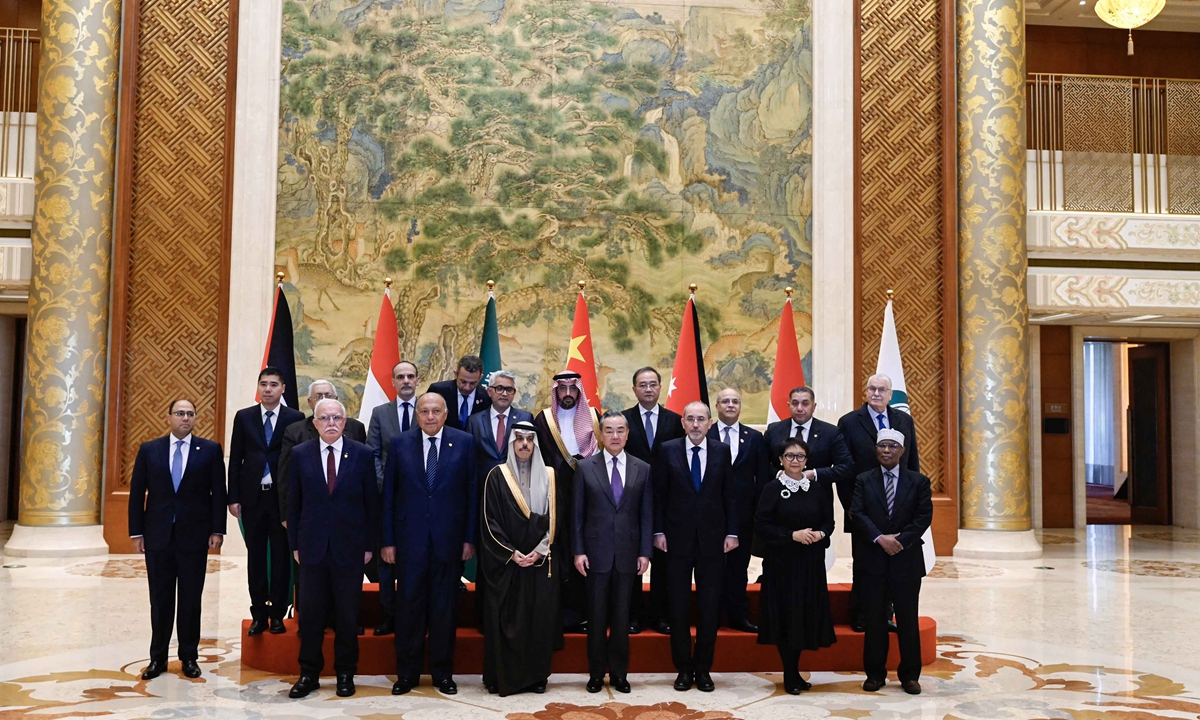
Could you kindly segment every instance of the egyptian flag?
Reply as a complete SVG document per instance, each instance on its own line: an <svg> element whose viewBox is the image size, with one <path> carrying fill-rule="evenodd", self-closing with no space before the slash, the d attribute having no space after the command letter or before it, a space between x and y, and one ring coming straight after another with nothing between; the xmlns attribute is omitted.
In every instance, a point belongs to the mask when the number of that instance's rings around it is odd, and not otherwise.
<svg viewBox="0 0 1200 720"><path fill-rule="evenodd" d="M278 284L275 296L271 325L269 330L261 369L270 366L280 369L285 386L283 402L287 407L299 408L298 398L295 361L292 318L282 284ZM259 403L260 399L256 388L255 401Z"/></svg>
<svg viewBox="0 0 1200 720"><path fill-rule="evenodd" d="M391 380L393 368L400 362L397 325L394 311L390 299L390 290L385 289L380 308L369 369L360 407L359 420L365 424L369 423L373 409L377 406L388 403L396 398L396 392Z"/></svg>
<svg viewBox="0 0 1200 720"><path fill-rule="evenodd" d="M565 371L579 374L588 402L589 407L599 410L601 405L598 393L598 386L587 305L582 289L578 295L574 316L568 356Z"/></svg>
<svg viewBox="0 0 1200 720"><path fill-rule="evenodd" d="M708 403L707 381L703 364L703 356L700 343L701 334L693 293L689 297L684 311L678 348L668 390L667 400L664 404L666 408L681 415L687 404L696 401Z"/></svg>
<svg viewBox="0 0 1200 720"><path fill-rule="evenodd" d="M775 363L768 408L767 422L771 423L790 416L789 400L791 390L805 384L805 380L795 331L792 301L789 293L782 311L780 320Z"/></svg>

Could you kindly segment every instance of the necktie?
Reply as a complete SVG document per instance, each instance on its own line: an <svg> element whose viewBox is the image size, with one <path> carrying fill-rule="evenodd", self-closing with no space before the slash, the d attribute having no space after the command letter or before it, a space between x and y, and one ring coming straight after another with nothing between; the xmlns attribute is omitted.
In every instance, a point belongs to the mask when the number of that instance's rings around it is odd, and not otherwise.
<svg viewBox="0 0 1200 720"><path fill-rule="evenodd" d="M271 419L275 411L268 411L265 413L264 428L264 433L266 442L269 447L273 434L273 425ZM270 487L266 481L270 473L270 468L269 463L264 464L262 477L264 481L263 488Z"/></svg>
<svg viewBox="0 0 1200 720"><path fill-rule="evenodd" d="M426 465L427 487L430 493L432 493L436 474L438 460L437 439L436 437L429 438L430 446L426 461Z"/></svg>
<svg viewBox="0 0 1200 720"><path fill-rule="evenodd" d="M410 428L411 424L410 407L410 403L404 401L403 406L403 412L401 426L401 432L407 432Z"/></svg>
<svg viewBox="0 0 1200 720"><path fill-rule="evenodd" d="M623 492L623 483L621 475L619 471L618 462L614 458L613 463L611 483L614 502L619 503Z"/></svg>
<svg viewBox="0 0 1200 720"><path fill-rule="evenodd" d="M470 414L470 407L469 396L461 396L460 401L459 420L463 428L465 428Z"/></svg>
<svg viewBox="0 0 1200 720"><path fill-rule="evenodd" d="M880 413L877 415L878 429L882 430L886 429L885 422L885 417L883 413Z"/></svg>
<svg viewBox="0 0 1200 720"><path fill-rule="evenodd" d="M182 452L183 440L177 440L171 470L171 477L175 491L178 492L181 482L183 471L183 457Z"/></svg>
<svg viewBox="0 0 1200 720"><path fill-rule="evenodd" d="M890 518L893 513L895 494L896 490L895 485L895 476L891 471L885 472L885 492L888 512Z"/></svg>
<svg viewBox="0 0 1200 720"><path fill-rule="evenodd" d="M698 446L693 446L692 449L693 454L690 468L695 491L699 493L701 489L701 470L699 453L701 448Z"/></svg>
<svg viewBox="0 0 1200 720"><path fill-rule="evenodd" d="M652 411L645 411L645 432L646 434L648 447L653 447L655 434L654 427L652 421Z"/></svg>
<svg viewBox="0 0 1200 720"><path fill-rule="evenodd" d="M337 485L337 474L335 458L335 449L331 444L328 449L326 473L327 477L327 488L330 495L332 495Z"/></svg>
<svg viewBox="0 0 1200 720"><path fill-rule="evenodd" d="M804 425L797 425L795 433L792 437L797 438L805 442L808 442L805 436L806 432Z"/></svg>
<svg viewBox="0 0 1200 720"><path fill-rule="evenodd" d="M502 450L504 442L506 430L505 425L505 414L502 413L497 416L496 439L496 446L498 451Z"/></svg>
<svg viewBox="0 0 1200 720"><path fill-rule="evenodd" d="M730 436L729 436L731 428L727 427L723 427L723 441L727 446L731 446Z"/></svg>

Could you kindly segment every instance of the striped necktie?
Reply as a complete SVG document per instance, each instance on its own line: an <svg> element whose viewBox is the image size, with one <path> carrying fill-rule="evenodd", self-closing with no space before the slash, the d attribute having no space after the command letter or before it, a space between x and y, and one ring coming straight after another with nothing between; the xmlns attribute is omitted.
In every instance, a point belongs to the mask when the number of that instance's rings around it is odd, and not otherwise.
<svg viewBox="0 0 1200 720"><path fill-rule="evenodd" d="M893 515L896 486L895 482L896 478L892 470L885 472L885 493L889 518Z"/></svg>
<svg viewBox="0 0 1200 720"><path fill-rule="evenodd" d="M429 437L430 446L426 461L427 488L431 494L433 491L437 468L438 458L437 437Z"/></svg>

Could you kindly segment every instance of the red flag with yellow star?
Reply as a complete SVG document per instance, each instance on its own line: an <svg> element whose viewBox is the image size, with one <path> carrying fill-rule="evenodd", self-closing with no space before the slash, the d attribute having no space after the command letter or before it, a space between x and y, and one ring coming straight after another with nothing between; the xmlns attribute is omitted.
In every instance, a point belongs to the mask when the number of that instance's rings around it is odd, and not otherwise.
<svg viewBox="0 0 1200 720"><path fill-rule="evenodd" d="M601 405L598 393L598 386L587 305L582 290L578 296L575 310L568 356L565 371L579 373L590 407L599 410Z"/></svg>

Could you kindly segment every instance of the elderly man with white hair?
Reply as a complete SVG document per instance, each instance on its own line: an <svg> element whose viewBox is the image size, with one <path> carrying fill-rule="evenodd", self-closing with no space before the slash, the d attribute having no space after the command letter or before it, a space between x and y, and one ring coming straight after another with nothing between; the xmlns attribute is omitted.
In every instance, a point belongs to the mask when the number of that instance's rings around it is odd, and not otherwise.
<svg viewBox="0 0 1200 720"><path fill-rule="evenodd" d="M315 405L323 399L340 399L336 388L330 380L318 379L309 384L307 398L309 409L313 411L303 422L298 422L288 426L284 432L278 466L281 478L287 478L290 458L293 449L301 443L316 439L319 435L319 430L312 421L315 415ZM347 417L343 434L348 438L362 443L366 442L366 429L361 422L351 417ZM280 515L286 528L288 513L287 506L289 489L286 480L279 488ZM367 570L369 577L373 571L373 566Z"/></svg>

